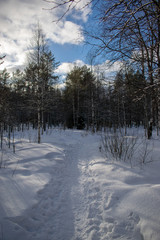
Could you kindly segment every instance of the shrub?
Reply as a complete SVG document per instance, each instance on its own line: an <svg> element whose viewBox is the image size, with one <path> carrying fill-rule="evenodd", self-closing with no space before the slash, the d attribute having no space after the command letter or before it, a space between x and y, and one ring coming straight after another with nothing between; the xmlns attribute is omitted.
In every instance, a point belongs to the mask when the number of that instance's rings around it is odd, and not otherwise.
<svg viewBox="0 0 160 240"><path fill-rule="evenodd" d="M116 131L118 132L112 133L102 134L101 139L101 148L104 153L106 158L110 160L128 162L132 165L131 166L139 164L143 164L148 162L148 158L150 158L150 152L148 148L147 140L144 140L135 136L128 136L124 135L121 131Z"/></svg>

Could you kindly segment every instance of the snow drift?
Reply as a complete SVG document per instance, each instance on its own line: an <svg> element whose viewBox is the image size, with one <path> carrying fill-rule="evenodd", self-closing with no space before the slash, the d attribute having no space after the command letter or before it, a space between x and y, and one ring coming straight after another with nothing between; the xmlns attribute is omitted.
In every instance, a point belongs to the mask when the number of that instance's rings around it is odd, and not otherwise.
<svg viewBox="0 0 160 240"><path fill-rule="evenodd" d="M33 142L35 132L30 132L30 141L28 140L28 133L16 136L16 153L14 154L7 150L3 152L3 166L0 170L0 239L5 240L15 240L19 239L28 240L100 240L125 239L138 240L159 240L160 232L160 177L159 173L160 165L159 153L160 141L157 139L154 140L152 159L153 161L142 167L132 167L125 163L113 162L106 158L99 149L100 143L100 135L73 130L54 130L49 133L44 135L42 139L42 144L38 144Z"/></svg>

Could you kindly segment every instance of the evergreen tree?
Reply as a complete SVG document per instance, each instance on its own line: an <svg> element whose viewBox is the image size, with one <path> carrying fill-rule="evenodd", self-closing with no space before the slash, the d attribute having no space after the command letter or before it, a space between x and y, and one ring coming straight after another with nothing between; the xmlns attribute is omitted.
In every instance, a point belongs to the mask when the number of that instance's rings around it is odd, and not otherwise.
<svg viewBox="0 0 160 240"><path fill-rule="evenodd" d="M53 82L58 79L57 78L54 73L58 65L52 53L48 50L48 46L44 35L42 30L39 26L35 32L32 45L33 50L29 53L28 60L29 58L29 63L26 69L25 70L25 76L27 83L27 93L28 95L32 95L30 99L30 101L31 111L35 111L33 116L35 116L35 112L37 115L37 119L34 118L34 123L35 121L38 129L38 143L40 143L41 137L41 127L42 129L42 134L44 129L45 131L46 125L46 121L44 121L45 117L45 112L47 112L47 110L50 100L48 97L50 96L49 92L52 88L53 86Z"/></svg>
<svg viewBox="0 0 160 240"><path fill-rule="evenodd" d="M94 125L95 117L95 109L94 96L96 92L95 90L96 88L96 83L95 78L92 72L86 66L80 67L75 66L73 70L67 75L66 83L65 96L67 107L66 109L68 109L66 113L68 121L67 122L69 127L84 128L85 123L87 127Z"/></svg>

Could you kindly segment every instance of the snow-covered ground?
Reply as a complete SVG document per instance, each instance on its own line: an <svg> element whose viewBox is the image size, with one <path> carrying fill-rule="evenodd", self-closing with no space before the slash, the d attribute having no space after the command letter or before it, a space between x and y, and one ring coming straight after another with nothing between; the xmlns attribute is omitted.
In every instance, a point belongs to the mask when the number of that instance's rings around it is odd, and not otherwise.
<svg viewBox="0 0 160 240"><path fill-rule="evenodd" d="M68 130L54 130L43 136L41 144L34 143L35 132L26 133L22 135L17 135L16 140L16 153L14 154L8 151L3 153L3 163L6 167L0 169L0 240L111 240L115 239L119 240L160 240L160 141L155 139L153 146L152 159L153 161L142 167L131 168L131 166L124 163L107 161L103 154L99 149L100 143L100 135L88 133L84 131Z"/></svg>

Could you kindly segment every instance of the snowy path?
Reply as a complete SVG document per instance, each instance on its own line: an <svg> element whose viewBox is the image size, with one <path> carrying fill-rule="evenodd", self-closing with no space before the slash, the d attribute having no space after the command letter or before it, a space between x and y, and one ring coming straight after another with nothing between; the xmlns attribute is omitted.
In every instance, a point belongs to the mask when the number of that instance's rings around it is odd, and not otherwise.
<svg viewBox="0 0 160 240"><path fill-rule="evenodd" d="M104 160L98 150L98 141L93 141L93 136L88 136L88 138L83 139L81 146L76 153L76 156L80 170L79 185L76 189L79 189L79 193L75 191L77 197L76 197L74 202L75 210L74 214L75 216L75 234L73 239L78 240L99 240L122 239L130 239L143 240L137 225L139 221L139 218L131 212L126 220L117 219L112 216L112 211L116 206L119 199L112 190L112 183L108 181L105 184L104 181L97 181L98 176L93 170L93 166L105 164ZM107 186L107 192L105 190Z"/></svg>
<svg viewBox="0 0 160 240"><path fill-rule="evenodd" d="M14 175L10 183L6 183L5 173L0 179L5 187L0 191L3 193L0 197L1 202L0 207L0 221L1 225L0 234L0 240L96 240L158 240L160 222L158 218L160 213L159 208L154 209L154 205L160 206L159 194L156 189L160 187L160 182L159 178L154 178L155 185L146 184L145 175L143 181L141 173L124 165L106 164L105 159L99 151L99 136L85 133L68 131L62 133L58 131L44 140L42 145L26 143L17 150L19 159L19 163ZM12 206L9 200L5 207L4 201L12 195ZM148 204L151 208L149 213L147 212ZM144 201L146 194L149 200ZM13 190L9 189L12 183ZM8 188L10 192L4 190ZM143 205L140 204L143 199ZM146 220L150 217L151 220Z"/></svg>
<svg viewBox="0 0 160 240"><path fill-rule="evenodd" d="M76 158L75 154L79 145L76 143L72 145L70 144L68 145L64 144L63 147L65 146L62 156L59 157L58 160L50 172L51 176L49 183L45 185L44 189L38 191L37 198L37 202L31 209L27 210L25 216L12 218L9 220L13 222L17 225L24 230L19 234L23 235L23 239L33 239L40 240L38 239L59 240L71 240L74 234L74 215L73 211L74 209L72 197L78 195L74 193L73 188L77 191L75 186L78 184L78 180L79 174L77 166ZM20 239L19 235L15 235L15 239ZM52 159L52 154L48 155Z"/></svg>

